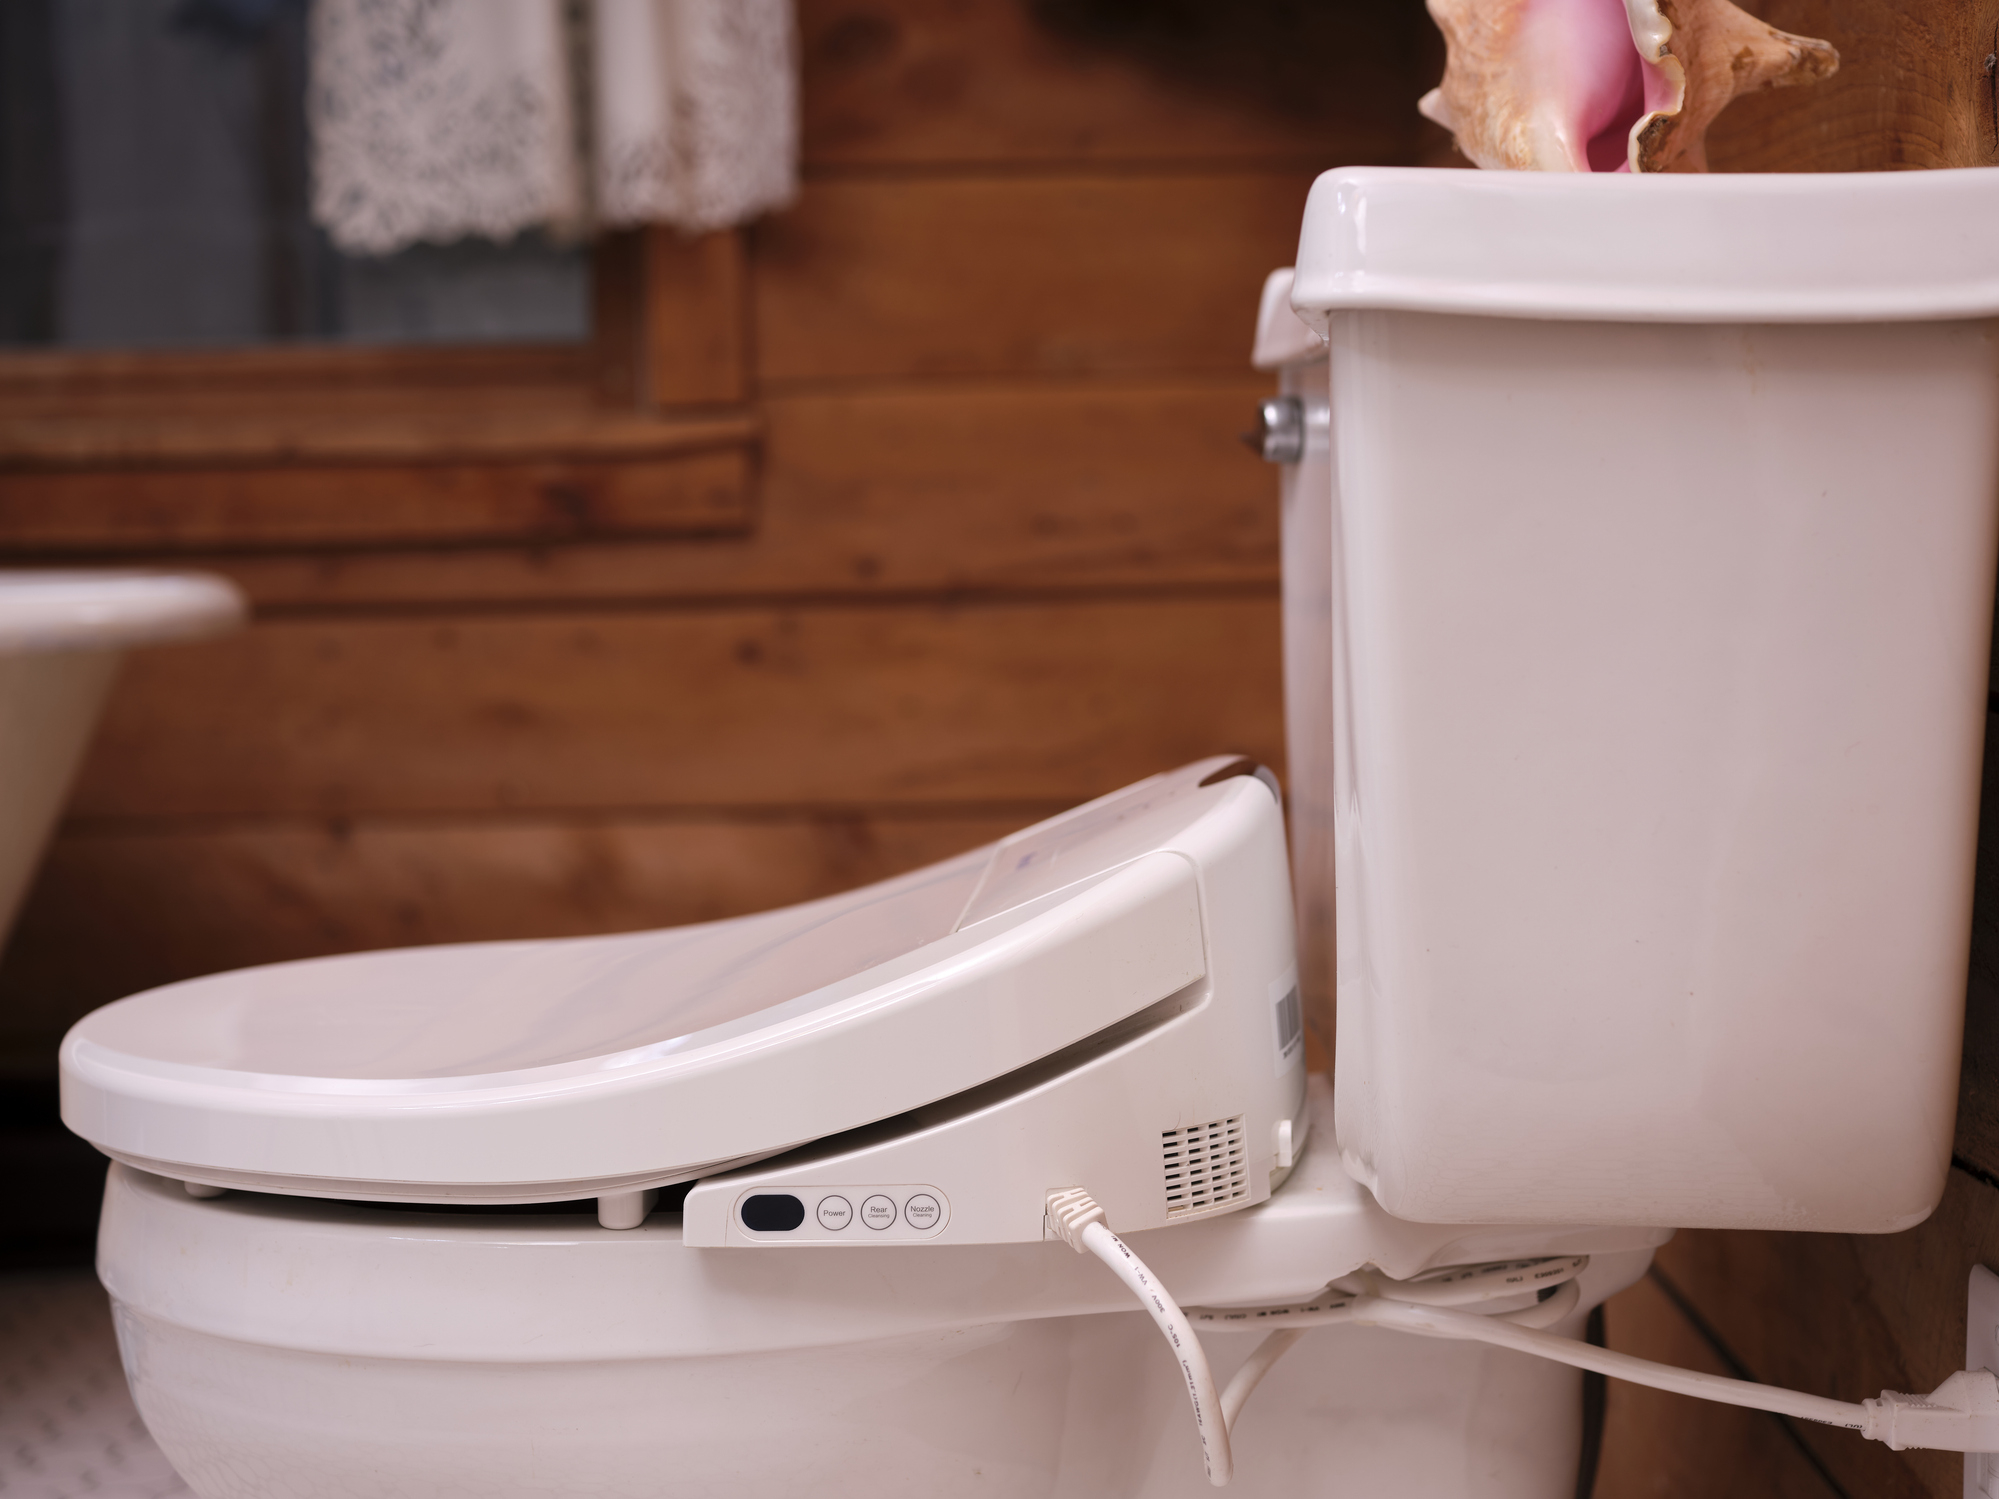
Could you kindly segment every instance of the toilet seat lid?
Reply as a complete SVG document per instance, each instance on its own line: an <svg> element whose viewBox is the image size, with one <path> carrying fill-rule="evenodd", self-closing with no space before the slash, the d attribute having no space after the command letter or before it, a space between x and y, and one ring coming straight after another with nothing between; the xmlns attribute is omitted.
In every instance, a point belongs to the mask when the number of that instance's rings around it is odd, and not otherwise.
<svg viewBox="0 0 1999 1499"><path fill-rule="evenodd" d="M832 898L725 921L618 936L415 948L274 965L177 983L105 1006L73 1027L61 1052L64 1122L108 1154L146 1170L220 1185L348 1198L512 1202L558 1200L683 1180L903 1112L1016 1070L1198 982L1207 971L1198 886L1203 853L1268 793L1248 762L1224 756L1155 777L961 857Z"/></svg>

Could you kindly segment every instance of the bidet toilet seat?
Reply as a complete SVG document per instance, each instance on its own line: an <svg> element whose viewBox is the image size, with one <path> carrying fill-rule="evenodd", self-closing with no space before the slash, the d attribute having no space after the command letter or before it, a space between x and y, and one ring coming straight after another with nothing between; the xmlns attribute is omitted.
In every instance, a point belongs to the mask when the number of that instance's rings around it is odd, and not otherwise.
<svg viewBox="0 0 1999 1499"><path fill-rule="evenodd" d="M64 1121L110 1156L144 1170L212 1186L361 1199L534 1203L627 1192L684 1181L909 1111L1009 1075L1205 982L1211 990L1240 952L1258 955L1233 983L1283 1003L1290 921L1276 799L1250 762L1223 757L1150 779L959 858L831 899L728 921L624 936L415 949L276 965L166 986L98 1010L72 1030L62 1049ZM1278 1037L1280 1074L1298 1061L1294 997L1292 1034Z"/></svg>

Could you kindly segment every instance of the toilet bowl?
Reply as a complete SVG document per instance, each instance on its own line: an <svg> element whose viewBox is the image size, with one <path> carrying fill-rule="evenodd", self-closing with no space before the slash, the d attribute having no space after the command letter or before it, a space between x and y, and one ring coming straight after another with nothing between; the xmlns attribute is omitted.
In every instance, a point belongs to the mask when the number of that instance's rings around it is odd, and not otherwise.
<svg viewBox="0 0 1999 1499"><path fill-rule="evenodd" d="M4 943L111 686L124 651L136 645L200 638L232 628L242 620L244 602L232 586L213 576L106 572L0 570L0 943Z"/></svg>
<svg viewBox="0 0 1999 1499"><path fill-rule="evenodd" d="M1119 1284L1058 1243L757 1251L690 1247L679 1214L656 1210L638 1230L604 1230L583 1203L555 1215L500 1208L447 1214L248 1193L193 1200L175 1182L116 1165L107 1188L100 1260L140 1413L174 1465L202 1496L512 1493L1191 1495L1208 1490L1173 1366ZM1576 1485L1582 1409L1579 1373L1500 1350L1346 1329L1304 1341L1244 1413L1234 1488L1248 1494L1569 1495ZM1308 1152L1285 1186L1261 1207L1130 1238L1183 1300L1302 1299L1336 1271L1372 1261L1401 1276L1448 1264L1570 1251L1592 1255L1581 1299L1562 1327L1579 1337L1589 1309L1642 1274L1661 1232L1432 1228L1391 1221L1327 1152ZM1224 1375L1257 1343L1242 1331L1206 1337Z"/></svg>
<svg viewBox="0 0 1999 1499"><path fill-rule="evenodd" d="M152 1433L199 1494L1196 1493L1216 1476L1251 1494L1569 1495L1582 1449L1580 1375L1512 1351L1337 1325L1352 1296L1431 1298L1572 1338L1678 1224L1892 1231L1935 1204L1955 1083L1999 492L1999 295L1976 235L1999 202L1999 172L1743 181L1352 171L1315 186L1296 269L1266 286L1256 361L1284 381L1264 415L1266 455L1283 460L1292 841L1271 773L1226 755L1154 777L957 859L824 902L668 932L357 955L199 979L123 1000L82 1020L63 1044L64 1120L113 1158L98 1254L134 1395ZM1305 1079L1303 1025L1336 1011L1335 1079Z"/></svg>

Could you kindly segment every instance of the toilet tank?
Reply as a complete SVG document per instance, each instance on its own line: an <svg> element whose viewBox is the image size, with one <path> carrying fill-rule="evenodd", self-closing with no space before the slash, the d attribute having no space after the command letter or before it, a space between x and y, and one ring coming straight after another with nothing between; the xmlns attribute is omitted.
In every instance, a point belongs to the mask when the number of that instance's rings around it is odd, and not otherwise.
<svg viewBox="0 0 1999 1499"><path fill-rule="evenodd" d="M1997 172L1650 178L1358 169L1320 177L1307 207L1291 304L1326 340L1331 404L1313 521L1286 519L1287 646L1294 670L1293 810L1301 809L1300 905L1337 918L1336 1131L1346 1165L1394 1215L1428 1222L1578 1222L1890 1232L1920 1222L1940 1199L1953 1137L1992 620L1999 443ZM1332 864L1304 856L1315 810L1330 807Z"/></svg>

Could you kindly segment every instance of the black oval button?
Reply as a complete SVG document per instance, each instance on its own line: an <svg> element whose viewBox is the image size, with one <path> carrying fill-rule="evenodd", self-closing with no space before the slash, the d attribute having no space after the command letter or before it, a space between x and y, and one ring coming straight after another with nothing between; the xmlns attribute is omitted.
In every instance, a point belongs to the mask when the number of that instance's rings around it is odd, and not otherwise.
<svg viewBox="0 0 1999 1499"><path fill-rule="evenodd" d="M786 1232L797 1229L804 1222L805 1210L802 1200L793 1194L757 1194L745 1200L741 1208L741 1220L746 1229L757 1232Z"/></svg>

